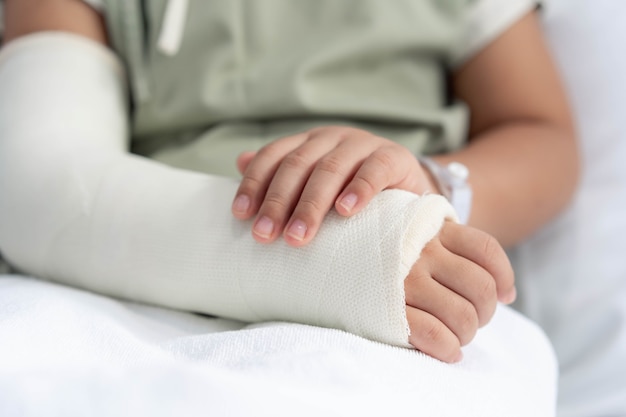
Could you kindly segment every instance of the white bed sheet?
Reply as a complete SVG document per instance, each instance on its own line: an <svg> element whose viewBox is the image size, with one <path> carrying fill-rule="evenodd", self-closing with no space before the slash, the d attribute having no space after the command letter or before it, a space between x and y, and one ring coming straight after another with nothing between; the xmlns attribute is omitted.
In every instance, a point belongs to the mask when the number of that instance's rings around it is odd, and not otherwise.
<svg viewBox="0 0 626 417"><path fill-rule="evenodd" d="M174 415L194 416L369 415L476 416L553 416L555 408L557 370L551 346L537 326L506 307L500 307L491 325L481 330L473 343L464 349L465 359L458 365L447 365L413 350L387 346L340 331L287 323L272 323L251 325L119 301L55 284L22 277L0 275L0 416L71 416Z"/></svg>

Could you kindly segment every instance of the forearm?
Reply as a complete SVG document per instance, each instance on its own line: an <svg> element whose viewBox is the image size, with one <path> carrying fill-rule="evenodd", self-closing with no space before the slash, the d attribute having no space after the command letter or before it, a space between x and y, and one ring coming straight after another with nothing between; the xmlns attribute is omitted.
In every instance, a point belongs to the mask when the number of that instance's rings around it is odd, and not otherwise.
<svg viewBox="0 0 626 417"><path fill-rule="evenodd" d="M488 130L471 139L467 147L457 152L435 157L441 163L459 161L467 165L470 171L469 181L473 189L474 197L469 224L493 235L505 246L510 246L527 237L560 212L567 204L574 194L578 178L579 164L574 132L570 129L553 124L536 121L521 121L508 123Z"/></svg>
<svg viewBox="0 0 626 417"><path fill-rule="evenodd" d="M21 36L42 31L61 31L75 33L103 44L107 44L107 36L103 19L87 2L72 0L4 0L5 29L2 40L6 43Z"/></svg>
<svg viewBox="0 0 626 417"><path fill-rule="evenodd" d="M282 241L266 247L255 242L249 232L251 225L232 218L229 207L237 187L236 181L173 168L126 153L128 132L124 86L120 62L104 47L79 36L59 33L42 33L15 40L0 52L0 249L8 261L22 272L118 297L248 321L287 320L346 330L378 341L409 347L403 283L425 244L433 238L453 211L442 196L421 197L395 189L380 194L361 215L345 219L331 212L317 240L305 248L293 249Z"/></svg>
<svg viewBox="0 0 626 417"><path fill-rule="evenodd" d="M510 246L527 237L563 209L573 195L578 179L578 155L574 124L563 85L542 33L540 21L536 13L529 13L455 72L453 79L454 95L466 103L471 110L469 145L461 151L441 158L442 161L459 160L470 168L470 182L474 190L474 201L470 224L491 233L505 246Z"/></svg>

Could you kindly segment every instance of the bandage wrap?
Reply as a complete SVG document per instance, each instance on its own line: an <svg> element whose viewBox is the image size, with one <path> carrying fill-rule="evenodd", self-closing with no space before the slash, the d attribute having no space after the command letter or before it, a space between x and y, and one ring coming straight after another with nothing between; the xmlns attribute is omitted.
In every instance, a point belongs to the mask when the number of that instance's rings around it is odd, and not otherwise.
<svg viewBox="0 0 626 417"><path fill-rule="evenodd" d="M408 329L404 300L404 280L425 244L435 236L446 218L454 219L452 207L440 196L419 197L402 191L384 191L362 213L348 219L329 213L316 239L305 248L291 248L281 241L271 245L260 245L251 238L251 224L233 219L229 208L238 184L234 180L174 169L127 153L128 128L123 73L114 55L98 44L71 34L41 33L11 42L0 54L0 250L12 265L33 275L119 297L248 321L285 320L343 329L374 340L400 346L408 346Z"/></svg>

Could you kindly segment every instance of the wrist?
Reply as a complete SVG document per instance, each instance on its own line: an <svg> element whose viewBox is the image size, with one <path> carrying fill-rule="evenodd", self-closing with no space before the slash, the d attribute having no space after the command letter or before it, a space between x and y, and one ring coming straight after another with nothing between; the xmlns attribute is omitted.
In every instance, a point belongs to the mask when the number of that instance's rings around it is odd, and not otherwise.
<svg viewBox="0 0 626 417"><path fill-rule="evenodd" d="M419 160L429 180L436 190L449 201L456 211L459 218L459 223L466 224L469 219L472 203L472 191L468 182L469 172L468 168L463 164L459 162L452 162L445 164L441 164L430 158L422 156Z"/></svg>

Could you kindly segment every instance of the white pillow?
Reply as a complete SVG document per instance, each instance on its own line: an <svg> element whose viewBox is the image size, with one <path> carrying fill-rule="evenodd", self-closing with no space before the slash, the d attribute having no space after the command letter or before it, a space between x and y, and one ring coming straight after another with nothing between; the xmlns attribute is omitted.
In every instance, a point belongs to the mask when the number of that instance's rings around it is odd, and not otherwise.
<svg viewBox="0 0 626 417"><path fill-rule="evenodd" d="M520 291L519 308L544 328L554 344L561 367L559 409L559 416L573 416L626 415L626 133L626 50L623 43L626 38L626 2L618 0L550 0L545 2L545 24L549 40L569 90L573 107L578 120L584 169L580 190L570 209L536 236L516 249L512 254Z"/></svg>

